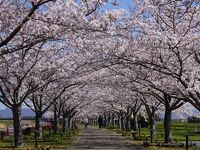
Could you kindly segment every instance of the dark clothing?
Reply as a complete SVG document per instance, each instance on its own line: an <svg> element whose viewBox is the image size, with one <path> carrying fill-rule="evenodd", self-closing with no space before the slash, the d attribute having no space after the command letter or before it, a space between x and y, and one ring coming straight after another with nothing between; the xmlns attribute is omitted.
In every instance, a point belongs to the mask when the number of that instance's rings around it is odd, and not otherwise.
<svg viewBox="0 0 200 150"><path fill-rule="evenodd" d="M101 128L103 124L103 120L102 116L99 116L98 121L99 128Z"/></svg>
<svg viewBox="0 0 200 150"><path fill-rule="evenodd" d="M85 129L87 129L88 123L84 123Z"/></svg>

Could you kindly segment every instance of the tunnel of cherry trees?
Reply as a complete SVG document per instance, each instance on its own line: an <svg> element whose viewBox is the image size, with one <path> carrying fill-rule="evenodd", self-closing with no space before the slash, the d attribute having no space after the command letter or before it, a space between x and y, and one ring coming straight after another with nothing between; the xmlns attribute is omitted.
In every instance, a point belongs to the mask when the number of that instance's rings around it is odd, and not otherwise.
<svg viewBox="0 0 200 150"><path fill-rule="evenodd" d="M171 122L172 118L172 113L181 118L183 113L192 116L199 117L200 105L200 0L132 0L129 9L117 8L117 1L107 0L0 0L0 104L11 110L13 115L14 139L14 146L18 147L22 145L21 109L25 106L31 109L35 115L35 128L38 137L42 136L41 120L46 112L54 119L53 130L57 133L59 120L63 121L63 132L71 126L71 121L76 118L86 117L93 119L101 115L105 118L107 124L112 125L117 118L119 128L123 130L138 130L138 114L142 115L148 119L152 138L156 133L156 117L162 113L164 121L164 143L172 142ZM193 114L193 110L197 110L198 114Z"/></svg>

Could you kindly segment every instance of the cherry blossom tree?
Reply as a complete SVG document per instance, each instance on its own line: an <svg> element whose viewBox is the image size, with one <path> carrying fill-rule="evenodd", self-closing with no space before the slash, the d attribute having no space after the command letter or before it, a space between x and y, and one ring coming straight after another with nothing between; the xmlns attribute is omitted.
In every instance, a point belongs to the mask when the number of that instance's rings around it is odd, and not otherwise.
<svg viewBox="0 0 200 150"><path fill-rule="evenodd" d="M13 110L15 138L15 146L21 146L21 135L20 114L21 104L27 99L30 94L42 89L51 82L55 82L59 78L64 76L60 73L64 71L60 65L63 64L57 61L53 62L58 58L63 62L65 58L61 59L59 58L65 53L59 52L54 58L51 56L53 50L62 50L69 46L68 50L72 53L76 53L77 50L87 50L84 46L88 45L91 39L93 40L104 32L112 31L113 24L123 12L121 11L112 11L102 12L98 11L101 6L108 1L101 1L97 0L91 1L84 1L76 2L72 0L48 0L26 1L10 1L4 0L0 2L0 9L2 16L0 19L1 23L0 27L1 31L0 38L1 38L0 45L1 54L0 64L2 69L1 76L1 102L5 105ZM84 60L82 56L81 60L77 57L79 61ZM53 58L53 60L48 59L48 57Z"/></svg>
<svg viewBox="0 0 200 150"><path fill-rule="evenodd" d="M35 138L42 138L42 133L41 120L43 115L49 110L52 105L58 101L58 100L62 95L64 93L72 87L78 85L78 83L71 84L63 86L61 89L60 85L64 83L57 82L58 85L59 83L59 86L56 86L54 84L55 89L52 88L52 85L49 85L42 88L42 89L35 92L29 96L30 103L29 101L25 101L26 105L34 112L35 112L35 130L37 131L35 136L37 137Z"/></svg>
<svg viewBox="0 0 200 150"><path fill-rule="evenodd" d="M29 1L21 1L9 0L11 1L6 0L2 0L0 3L1 17L1 27L0 25L1 37L0 45L1 51L1 55L2 55L14 52L19 50L28 49L41 42L45 41L47 38L47 36L43 35L42 36L41 33L34 32L37 30L36 29L34 30L35 26L33 26L33 17L35 17L37 12L42 6L56 0L49 0ZM35 25L37 24L35 21Z"/></svg>
<svg viewBox="0 0 200 150"><path fill-rule="evenodd" d="M47 82L45 76L41 76L41 78L44 78L44 82L37 82L37 78L33 76L40 71L36 70L38 62L41 60L41 55L38 53L34 54L30 53L25 56L21 53L19 53L21 52L13 54L9 54L9 56L4 56L4 57L1 61L1 70L2 68L1 76L1 80L0 87L1 97L0 101L6 106L12 110L13 114L13 119L15 142L15 146L17 146L21 145L21 126L20 122L21 118L21 107L22 103L26 100L31 93L33 93L41 88L47 84L54 81L55 79L52 75ZM25 63L28 59L29 61ZM43 70L42 68L41 71Z"/></svg>
<svg viewBox="0 0 200 150"><path fill-rule="evenodd" d="M141 100L143 104L144 105L146 110L146 114L147 114L150 127L150 132L151 142L153 142L155 137L156 137L156 112L160 109L162 108L161 103L161 102L157 100L157 98L152 95L151 92L147 92L148 90L147 91L143 92L145 91L137 91L141 96L140 95L141 99Z"/></svg>
<svg viewBox="0 0 200 150"><path fill-rule="evenodd" d="M186 103L182 100L186 100L182 97L183 98L175 98L176 95L177 97L177 91L179 91L179 84L178 82L174 83L172 78L168 76L157 71L155 71L137 64L133 61L131 55L129 55L129 57L124 58L120 56L121 57L119 63L122 65L117 65L110 67L110 69L119 75L127 78L131 84L131 90L141 93L145 93L154 97L158 102L158 104L162 104L164 106L165 114L164 120L165 134L165 142L167 143L172 141L171 126L171 112L175 110L182 106L182 105ZM144 101L144 97L141 97L140 101ZM151 106L151 103L147 103L147 106ZM151 119L153 119L152 116Z"/></svg>
<svg viewBox="0 0 200 150"><path fill-rule="evenodd" d="M185 102L189 102L195 106L198 110L199 103L198 92L198 79L197 75L198 57L197 50L198 52L199 29L199 25L198 21L199 11L198 1L154 1L147 0L143 1L135 0L134 10L133 10L132 14L127 21L128 27L130 34L127 36L129 40L127 40L128 46L124 44L124 48L121 48L119 53L112 53L113 57L121 64L125 67L131 70L131 74L122 68L117 70L118 74L128 77L133 83L137 83L149 87L152 96L162 103L165 107L165 142L171 142L170 124L171 112L182 106Z"/></svg>
<svg viewBox="0 0 200 150"><path fill-rule="evenodd" d="M135 9L133 13L131 22L131 27L133 30L133 39L140 39L140 42L134 48L135 52L131 53L135 55L132 61L145 67L159 72L166 75L170 76L172 82L178 82L178 89L177 93L179 98L184 97L186 101L191 103L195 107L199 110L198 85L198 76L197 76L199 61L198 50L199 40L199 1L192 0L190 1L156 1L152 1L148 0L141 2L143 1L135 1ZM138 50L135 49L138 47Z"/></svg>
<svg viewBox="0 0 200 150"><path fill-rule="evenodd" d="M99 1L100 0L84 1L77 2L73 0L39 0L34 1L12 0L10 1L6 0L2 0L0 4L1 16L1 27L0 25L1 37L0 45L1 51L1 55L21 50L27 50L36 45L45 42L57 40L65 41L72 40L74 44L82 45L82 37L86 38L87 37L86 33L97 32L102 32L106 30L111 27L113 21L117 20L118 16L123 13L120 11L108 11L104 13L100 13L99 9L106 3L108 2L107 0Z"/></svg>

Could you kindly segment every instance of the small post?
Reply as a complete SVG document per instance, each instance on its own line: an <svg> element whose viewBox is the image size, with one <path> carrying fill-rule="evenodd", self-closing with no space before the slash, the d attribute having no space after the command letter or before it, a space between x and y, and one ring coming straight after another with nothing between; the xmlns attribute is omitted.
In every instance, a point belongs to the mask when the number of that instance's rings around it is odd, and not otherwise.
<svg viewBox="0 0 200 150"><path fill-rule="evenodd" d="M36 137L35 137L35 148L37 149L38 148L38 138L36 134ZM36 133L37 134L37 133Z"/></svg>
<svg viewBox="0 0 200 150"><path fill-rule="evenodd" d="M188 150L189 144L188 146L189 138L188 139L189 135L187 133L186 135L186 142L185 140L186 144L186 148L185 146L186 150Z"/></svg>
<svg viewBox="0 0 200 150"><path fill-rule="evenodd" d="M38 137L39 133L35 128L35 147L37 150L38 146Z"/></svg>
<svg viewBox="0 0 200 150"><path fill-rule="evenodd" d="M150 129L150 138L152 144L153 142L153 129Z"/></svg>
<svg viewBox="0 0 200 150"><path fill-rule="evenodd" d="M139 124L139 139L141 136L141 124Z"/></svg>
<svg viewBox="0 0 200 150"><path fill-rule="evenodd" d="M51 139L51 126L49 129L49 135L48 136L50 142Z"/></svg>

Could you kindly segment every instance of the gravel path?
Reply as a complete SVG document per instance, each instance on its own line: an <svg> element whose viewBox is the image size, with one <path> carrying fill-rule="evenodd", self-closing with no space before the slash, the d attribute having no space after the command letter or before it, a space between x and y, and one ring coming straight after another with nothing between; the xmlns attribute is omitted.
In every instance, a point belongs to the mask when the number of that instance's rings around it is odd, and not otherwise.
<svg viewBox="0 0 200 150"><path fill-rule="evenodd" d="M98 128L89 126L88 129L85 130L80 137L77 143L73 146L72 150L144 150L144 148L131 144L131 140L128 140L122 136L116 135L110 131L105 129L101 129L99 130Z"/></svg>

